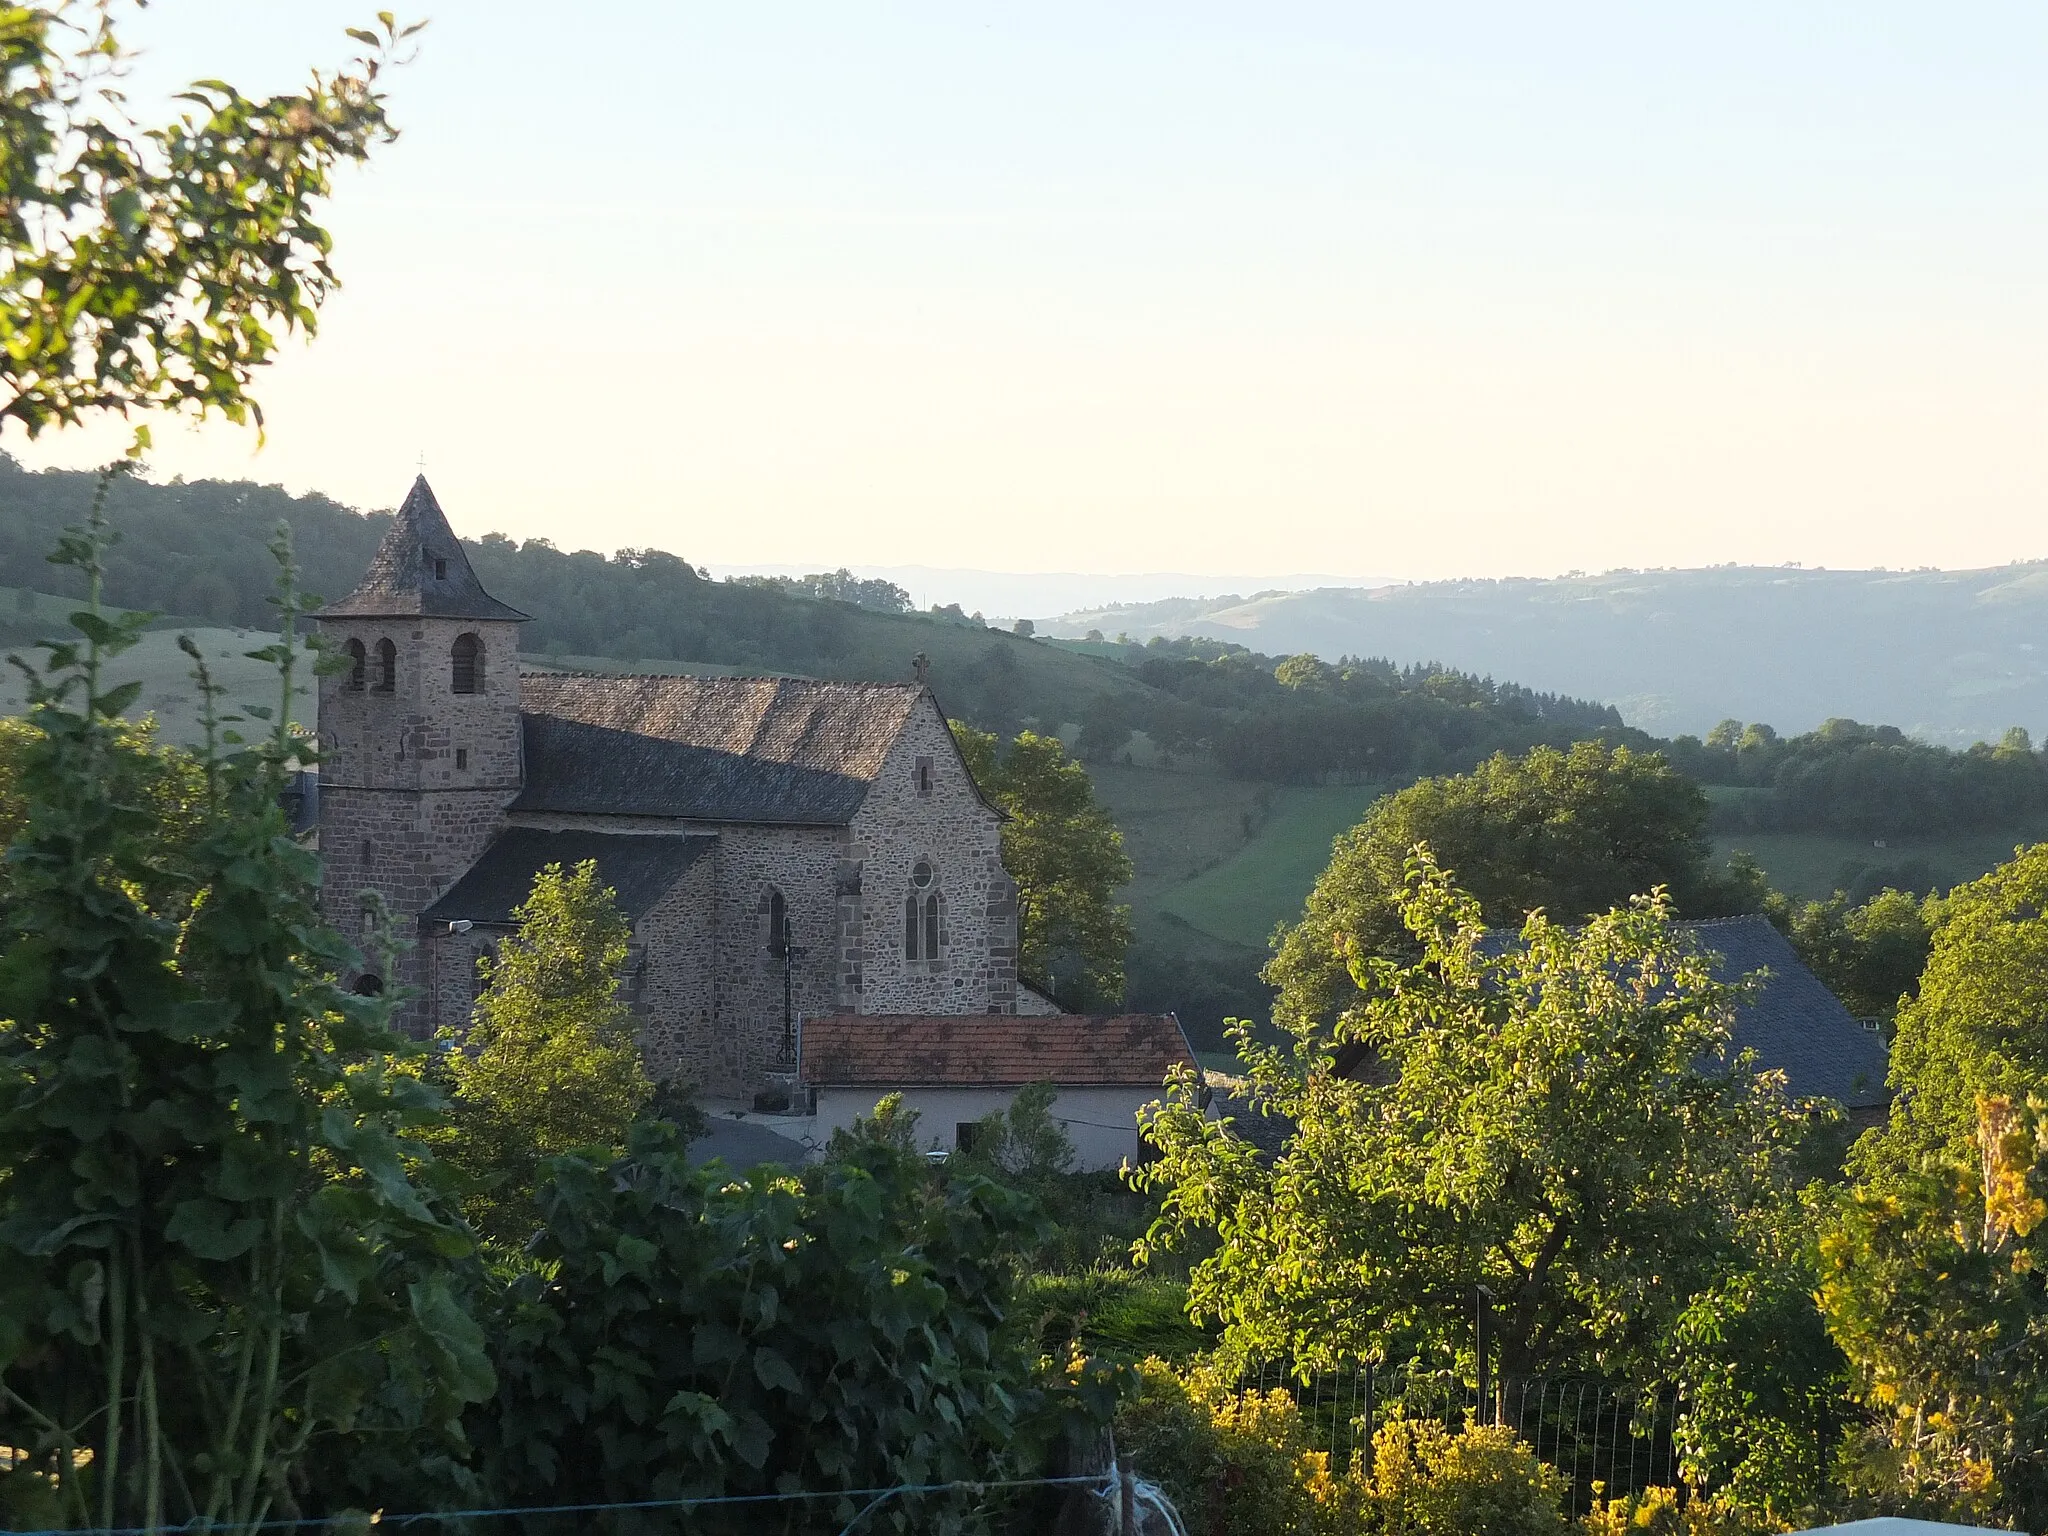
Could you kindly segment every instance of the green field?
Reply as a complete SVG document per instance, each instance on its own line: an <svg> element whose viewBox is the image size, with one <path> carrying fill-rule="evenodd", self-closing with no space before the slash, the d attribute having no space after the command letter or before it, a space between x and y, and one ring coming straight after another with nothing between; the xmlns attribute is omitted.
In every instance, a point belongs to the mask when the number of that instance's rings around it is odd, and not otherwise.
<svg viewBox="0 0 2048 1536"><path fill-rule="evenodd" d="M1162 898L1162 907L1198 929L1244 946L1264 948L1276 924L1295 920L1312 885L1330 861L1332 839L1357 824L1381 791L1371 786L1324 786L1309 788L1275 788L1269 814L1249 841L1230 858L1176 886Z"/></svg>
<svg viewBox="0 0 2048 1536"><path fill-rule="evenodd" d="M1944 889L1974 878L2013 856L2015 845L2048 840L2048 819L2000 831L1960 834L1936 838L1890 838L1883 846L1866 839L1810 833L1743 833L1714 837L1716 859L1725 859L1738 848L1751 854L1769 875L1772 886L1796 896L1823 898L1839 887L1851 886L1858 865L1885 883Z"/></svg>
<svg viewBox="0 0 2048 1536"><path fill-rule="evenodd" d="M227 690L221 704L225 713L251 703L274 708L278 697L276 673L269 663L249 659L246 653L274 642L271 632L196 626L184 628L162 627L147 631L136 646L107 665L108 685L140 680L143 690L128 714L135 719L154 714L164 739L194 745L201 739L200 698L190 659L178 647L179 634L190 634L204 655L215 681ZM0 587L0 652L18 654L35 663L42 659L32 642L41 636L61 636L68 631L67 615L78 605L70 600ZM0 675L0 715L20 714L26 708L27 682L18 669L8 665ZM294 714L301 723L310 723L310 667L302 676Z"/></svg>

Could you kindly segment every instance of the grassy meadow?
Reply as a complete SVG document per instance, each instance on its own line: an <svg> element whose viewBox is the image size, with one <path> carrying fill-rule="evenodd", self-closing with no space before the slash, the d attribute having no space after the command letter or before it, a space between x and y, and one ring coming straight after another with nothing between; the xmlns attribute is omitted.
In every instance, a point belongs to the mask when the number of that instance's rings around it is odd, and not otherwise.
<svg viewBox="0 0 2048 1536"><path fill-rule="evenodd" d="M181 625L175 620L159 620L136 645L108 665L109 684L140 680L143 688L130 716L155 716L164 739L191 745L201 740L200 696L190 660L177 646L179 635L189 634L204 654L215 681L227 690L221 704L226 713L248 704L276 707L277 677L270 663L250 659L246 653L274 642L273 632L208 626L201 621ZM0 586L0 651L40 662L35 640L69 633L68 615L80 605L74 600ZM0 714L19 714L26 709L27 684L19 669L9 665L0 672ZM294 716L301 724L311 725L310 669L295 699Z"/></svg>

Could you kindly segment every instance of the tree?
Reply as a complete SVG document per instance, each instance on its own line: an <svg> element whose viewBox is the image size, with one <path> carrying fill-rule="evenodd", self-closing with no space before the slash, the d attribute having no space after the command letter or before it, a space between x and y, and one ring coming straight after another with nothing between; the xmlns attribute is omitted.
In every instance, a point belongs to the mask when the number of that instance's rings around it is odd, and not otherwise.
<svg viewBox="0 0 2048 1536"><path fill-rule="evenodd" d="M18 421L32 436L99 411L193 410L262 423L248 386L283 334L314 331L317 308L336 284L328 234L313 216L338 162L364 160L375 146L394 137L378 82L395 46L412 33L382 14L378 31L351 31L367 52L299 92L253 101L220 81L198 82L183 95L187 109L169 123L139 131L127 116L117 88L128 56L118 39L112 4L62 3L0 12L0 137L0 390L0 425Z"/></svg>
<svg viewBox="0 0 2048 1536"><path fill-rule="evenodd" d="M1825 901L1796 902L1775 893L1766 902L1772 920L1786 932L1805 963L1858 1017L1890 1020L1901 1003L1915 993L1930 950L1932 923L1938 919L1941 901L1887 888L1856 906L1840 890Z"/></svg>
<svg viewBox="0 0 2048 1536"><path fill-rule="evenodd" d="M469 1207L478 1225L500 1239L520 1242L531 1228L533 1191L538 1168L547 1158L582 1147L614 1155L623 1148L629 1127L654 1094L640 1059L629 1012L616 995L631 933L610 889L600 884L594 860L566 873L555 863L540 871L528 898L514 911L520 929L501 946L495 962L479 960L487 981L466 1039L452 1043L445 1065L453 1087L455 1132L448 1155L482 1185Z"/></svg>
<svg viewBox="0 0 2048 1536"><path fill-rule="evenodd" d="M1077 1008L1120 1005L1124 988L1123 961L1131 939L1130 908L1115 904L1114 895L1134 874L1117 827L1096 802L1086 767L1069 759L1059 738L1023 731L1002 751L995 736L954 721L951 728L977 785L1008 817L1001 831L1002 862L1019 887L1020 971Z"/></svg>
<svg viewBox="0 0 2048 1536"><path fill-rule="evenodd" d="M19 811L0 901L0 1443L17 1448L0 1474L0 1505L8 1524L254 1530L278 1507L296 1512L297 1474L322 1443L373 1418L430 1451L467 1401L492 1389L479 1332L456 1303L450 1265L470 1247L419 1132L438 1117L437 1097L405 1070L384 1001L350 996L334 983L357 959L318 915L316 857L293 841L278 801L301 751L282 708L250 711L270 725L245 744L200 666L209 744L193 765L149 748L115 720L136 686L106 687L103 665L135 640L141 618L107 619L94 602L74 619L84 640L50 645L47 669L29 668L32 727L12 752ZM93 522L58 551L97 590L106 530L97 505ZM283 641L254 653L279 667L281 700L290 700L296 647ZM197 777L198 793L184 825L162 820L158 805L178 802ZM281 611L288 634L297 608L282 539Z"/></svg>
<svg viewBox="0 0 2048 1536"><path fill-rule="evenodd" d="M1161 1217L1139 1249L1144 1258L1212 1230L1222 1241L1192 1272L1190 1313L1222 1319L1225 1347L1241 1356L1319 1366L1366 1357L1469 1361L1475 1294L1487 1287L1504 1390L1538 1371L1649 1372L1678 1312L1743 1250L1746 1222L1776 1199L1779 1166L1802 1121L1775 1074L1758 1074L1728 1043L1738 988L1717 982L1660 892L1572 927L1533 913L1514 938L1489 934L1481 906L1418 848L1408 872L1400 913L1420 953L1410 964L1352 949L1359 999L1334 1023L1290 1017L1291 1048L1259 1044L1246 1024L1233 1025L1255 1104L1294 1127L1270 1161L1231 1126L1204 1116L1197 1076L1183 1071L1144 1127L1162 1155L1133 1178L1163 1194ZM1362 1047L1376 1067L1354 1076L1334 1070L1345 1047Z"/></svg>
<svg viewBox="0 0 2048 1536"><path fill-rule="evenodd" d="M1743 893L1709 871L1705 795L1659 756L1583 741L1565 752L1541 746L1518 758L1498 753L1468 774L1423 780L1378 801L1358 827L1337 839L1330 864L1311 891L1301 921L1277 934L1265 978L1277 992L1276 1019L1289 1025L1334 1014L1353 996L1348 955L1359 950L1394 954L1413 945L1402 916L1410 849L1426 842L1439 862L1477 900L1488 923L1515 927L1533 909L1573 921L1663 885L1686 915L1713 915L1740 903Z"/></svg>
<svg viewBox="0 0 2048 1536"><path fill-rule="evenodd" d="M1850 1182L1823 1240L1821 1298L1832 1332L1847 1355L1871 1421L1849 1458L1856 1489L1888 1500L1973 1518L1999 1512L2033 1527L2048 1521L2048 1304L2040 1277L2048 1266L2048 1038L2039 1025L2048 1009L2048 847L2040 844L1945 898L1918 994L1898 1010L1891 1076L1894 1093L1887 1123L1858 1140L1849 1159Z"/></svg>

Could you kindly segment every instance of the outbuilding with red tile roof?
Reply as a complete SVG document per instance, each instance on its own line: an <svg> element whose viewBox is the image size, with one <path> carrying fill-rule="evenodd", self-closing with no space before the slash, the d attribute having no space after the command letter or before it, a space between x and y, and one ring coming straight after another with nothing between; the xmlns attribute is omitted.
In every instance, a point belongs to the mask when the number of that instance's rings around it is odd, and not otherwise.
<svg viewBox="0 0 2048 1536"><path fill-rule="evenodd" d="M872 1111L881 1097L894 1092L919 1114L919 1135L932 1151L954 1150L971 1140L974 1126L987 1114L1008 1108L1020 1087L1050 1081L1060 1090L1051 1109L1074 1145L1077 1170L1111 1169L1143 1157L1135 1119L1141 1107L1162 1097L1167 1076L1176 1066L1200 1071L1177 1018L1170 1014L1013 1016L835 1014L806 1019L800 1043L800 1077L816 1099L816 1132L821 1139Z"/></svg>

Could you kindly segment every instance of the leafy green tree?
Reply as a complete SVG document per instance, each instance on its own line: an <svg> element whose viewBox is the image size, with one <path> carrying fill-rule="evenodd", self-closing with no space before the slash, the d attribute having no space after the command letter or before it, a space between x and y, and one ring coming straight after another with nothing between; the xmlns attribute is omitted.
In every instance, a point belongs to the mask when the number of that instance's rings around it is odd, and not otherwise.
<svg viewBox="0 0 2048 1536"><path fill-rule="evenodd" d="M1750 1262L1732 1268L1687 1302L1673 1329L1665 1360L1678 1388L1679 1413L1674 1432L1684 1477L1698 1495L1708 1490L1717 1513L1737 1515L1733 1529L1782 1530L1824 1525L1835 1489L1832 1460L1846 1427L1857 1420L1846 1359L1830 1334L1814 1298L1820 1281L1811 1234L1814 1213L1807 1202L1785 1201L1770 1219L1755 1223L1757 1239Z"/></svg>
<svg viewBox="0 0 2048 1536"><path fill-rule="evenodd" d="M1939 918L1940 901L1888 888L1856 906L1840 891L1824 901L1797 902L1774 893L1765 909L1790 938L1805 964L1859 1017L1890 1020L1901 1003L1915 994L1930 951L1932 923Z"/></svg>
<svg viewBox="0 0 2048 1536"><path fill-rule="evenodd" d="M1534 913L1516 937L1490 936L1481 907L1418 849L1400 910L1420 954L1409 964L1353 950L1358 999L1336 1022L1290 1017L1291 1047L1260 1045L1245 1024L1234 1025L1255 1104L1294 1127L1270 1160L1228 1124L1205 1117L1196 1076L1183 1072L1145 1127L1162 1156L1133 1177L1165 1198L1141 1257L1214 1231L1221 1244L1192 1271L1190 1311L1223 1320L1225 1347L1243 1356L1321 1365L1373 1356L1468 1361L1476 1290L1489 1288L1505 1389L1539 1371L1650 1372L1681 1308L1745 1250L1747 1225L1776 1199L1782 1158L1803 1122L1775 1075L1759 1075L1728 1043L1737 988L1716 981L1660 892L1572 927ZM1352 1075L1334 1069L1346 1047L1363 1049L1373 1069Z"/></svg>
<svg viewBox="0 0 2048 1536"><path fill-rule="evenodd" d="M1279 933L1264 977L1277 993L1276 1019L1289 1026L1332 1015L1355 997L1349 956L1359 952L1398 953L1413 947L1402 915L1410 850L1422 842L1478 904L1487 922L1514 927L1533 909L1571 922L1662 886L1686 915L1713 915L1741 902L1746 892L1709 870L1705 795L1659 756L1583 741L1565 752L1541 746L1518 758L1498 753L1468 774L1423 780L1377 802L1358 827L1336 839L1331 862L1311 891L1301 921Z"/></svg>
<svg viewBox="0 0 2048 1536"><path fill-rule="evenodd" d="M1117 827L1096 801L1086 767L1068 758L1060 739L1023 731L1003 750L995 736L955 721L951 726L968 767L982 791L1007 817L1000 836L1004 865L1019 887L1020 969L1025 977L1075 1008L1120 1006L1124 989L1124 958L1131 940L1130 910L1114 901L1115 894L1134 874Z"/></svg>
<svg viewBox="0 0 2048 1536"><path fill-rule="evenodd" d="M215 710L217 690L199 673L213 726L195 765L141 745L116 719L135 686L106 687L103 666L135 640L140 618L106 619L94 604L74 618L84 640L51 645L47 670L30 669L31 729L11 743L18 812L0 905L0 1443L16 1448L0 1475L0 1507L12 1523L108 1528L194 1523L239 1532L296 1506L297 1474L322 1443L372 1420L405 1429L422 1452L492 1383L479 1332L457 1304L449 1266L470 1244L436 1196L436 1170L417 1132L438 1117L436 1096L395 1065L403 1048L380 1001L350 996L333 982L356 958L318 916L316 857L292 840L278 801L301 749L281 711L250 710L270 726L247 744ZM94 524L59 548L96 594L106 531L96 506ZM295 648L282 642L255 653L279 667L282 699L290 699ZM157 807L186 793L197 778L189 822L167 828ZM288 631L297 603L287 578L279 595Z"/></svg>
<svg viewBox="0 0 2048 1536"><path fill-rule="evenodd" d="M2048 1040L2048 845L2038 845L1945 899L1918 995L1898 1010L1891 1076L1894 1093L1888 1121L1856 1142L1849 1161L1851 1180L1823 1242L1821 1298L1832 1332L1847 1355L1872 1422L1848 1460L1856 1488L1886 1502L1971 1517L2000 1513L2032 1527L2048 1521L2048 1307L2040 1279L2048 1264Z"/></svg>
<svg viewBox="0 0 2048 1536"><path fill-rule="evenodd" d="M487 981L466 1037L452 1043L444 1064L454 1090L450 1159L482 1185L469 1210L481 1228L504 1240L522 1241L531 1227L537 1169L546 1158L581 1147L615 1154L623 1148L629 1126L648 1105L654 1091L641 1063L630 1014L616 995L631 933L610 889L601 884L594 861L585 861L566 874L559 863L545 867L515 914L520 928L501 945L495 962L480 960Z"/></svg>
<svg viewBox="0 0 2048 1536"><path fill-rule="evenodd" d="M376 145L394 137L378 82L395 46L410 33L383 14L377 31L352 31L367 52L300 91L255 101L218 80L189 86L179 117L146 131L132 123L118 89L128 56L116 33L117 5L61 3L0 11L0 183L0 425L18 421L32 436L99 411L216 410L232 421L262 420L247 386L285 333L314 331L317 308L336 283L327 231L314 219L338 163L365 160Z"/></svg>

